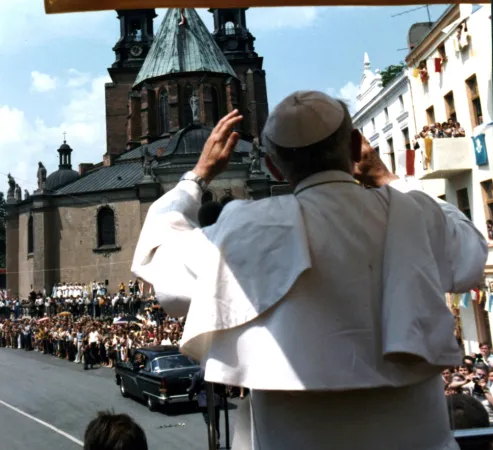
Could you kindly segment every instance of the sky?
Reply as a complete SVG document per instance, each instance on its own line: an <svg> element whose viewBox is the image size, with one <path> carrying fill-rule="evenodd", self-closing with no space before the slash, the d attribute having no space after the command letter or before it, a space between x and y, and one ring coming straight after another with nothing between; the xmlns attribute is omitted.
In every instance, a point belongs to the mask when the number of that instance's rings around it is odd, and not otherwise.
<svg viewBox="0 0 493 450"><path fill-rule="evenodd" d="M57 15L45 15L42 0L0 0L0 133L0 191L7 191L7 174L11 173L23 190L32 192L37 188L36 175L38 161L42 161L50 174L58 168L58 149L63 140L63 133L67 132L67 141L74 151L72 155L73 168L77 171L79 163L99 162L106 150L104 84L110 80L106 69L114 62L113 46L119 38L119 24L114 11ZM256 51L264 58L270 110L291 92L302 89L319 90L347 101L354 111L354 103L363 68L364 53L368 52L374 71L403 61L407 53L407 33L411 24L427 20L427 10L414 7L294 7L290 8L252 8L247 11L247 26L256 38ZM433 4L429 9L432 20L437 20L446 7ZM208 28L212 30L212 15L206 10L197 10ZM166 10L157 9L156 32Z"/></svg>

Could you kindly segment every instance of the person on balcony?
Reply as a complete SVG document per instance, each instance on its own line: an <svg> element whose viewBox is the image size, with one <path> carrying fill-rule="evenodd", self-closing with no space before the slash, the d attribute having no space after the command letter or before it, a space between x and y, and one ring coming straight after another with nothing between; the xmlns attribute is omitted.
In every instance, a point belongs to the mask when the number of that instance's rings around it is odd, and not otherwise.
<svg viewBox="0 0 493 450"><path fill-rule="evenodd" d="M238 200L226 204L215 224L200 229L197 218L206 187L225 170L240 136L232 130L243 120L236 110L224 117L213 130L194 169L150 207L137 245L132 268L135 275L152 284L162 307L173 316L188 315L181 343L181 352L201 362L205 370L205 381L251 388L237 415L233 450L327 449L328 445L339 450L449 450L458 448L449 428L441 370L461 363L461 353L454 335L454 319L445 302L443 293L468 291L480 283L488 253L486 241L474 226L456 207L417 191L407 192L407 184L387 169L369 143L354 129L346 104L319 92L299 91L285 98L268 117L263 134L267 165L275 178L288 180L295 193L256 201Z"/></svg>

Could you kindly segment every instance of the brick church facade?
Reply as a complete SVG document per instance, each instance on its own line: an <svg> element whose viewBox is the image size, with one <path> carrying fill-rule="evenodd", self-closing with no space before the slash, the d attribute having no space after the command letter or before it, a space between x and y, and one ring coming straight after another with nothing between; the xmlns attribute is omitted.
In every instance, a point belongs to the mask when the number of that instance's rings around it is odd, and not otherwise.
<svg viewBox="0 0 493 450"><path fill-rule="evenodd" d="M192 169L212 128L224 114L238 107L245 118L239 129L241 139L232 158L228 171L212 183L202 201L228 202L233 199L262 198L271 195L277 187L263 161L261 147L256 144L268 114L266 81L262 58L255 51L254 38L247 28L246 9L211 9L214 19L214 33L210 33L194 9L169 9L158 32L154 34L155 10L138 10L118 11L120 38L114 48L116 60L108 70L113 82L105 85L107 148L102 161L96 164L80 164L78 172L72 169L71 158L73 151L65 141L58 150L60 162L58 170L48 175L41 163L38 172L38 189L31 195L22 195L14 179L10 177L7 204L6 238L7 246L7 287L12 294L25 298L32 289L50 292L54 284L62 282L87 284L92 281L107 281L109 292L115 292L120 282L131 279L130 267L137 240L149 207L161 195L174 187L183 173Z"/></svg>

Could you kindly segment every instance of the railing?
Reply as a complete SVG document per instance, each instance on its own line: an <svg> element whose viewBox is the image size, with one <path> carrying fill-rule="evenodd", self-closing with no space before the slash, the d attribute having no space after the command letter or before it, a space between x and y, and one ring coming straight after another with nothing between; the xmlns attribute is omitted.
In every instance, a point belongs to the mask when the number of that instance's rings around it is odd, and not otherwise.
<svg viewBox="0 0 493 450"><path fill-rule="evenodd" d="M416 175L422 179L447 179L464 172L472 170L472 166L471 141L470 137L455 138L419 139L420 150L422 151L423 159L423 167L416 167Z"/></svg>
<svg viewBox="0 0 493 450"><path fill-rule="evenodd" d="M479 429L456 430L454 433L457 442L462 450L476 449L485 448L493 444L493 428L481 428Z"/></svg>

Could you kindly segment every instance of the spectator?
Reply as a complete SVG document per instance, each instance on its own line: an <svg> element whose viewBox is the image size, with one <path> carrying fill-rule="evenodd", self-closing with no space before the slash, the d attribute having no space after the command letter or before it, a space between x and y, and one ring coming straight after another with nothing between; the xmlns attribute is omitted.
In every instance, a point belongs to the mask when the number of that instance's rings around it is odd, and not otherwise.
<svg viewBox="0 0 493 450"><path fill-rule="evenodd" d="M148 448L146 436L142 428L129 416L125 414L114 414L110 412L100 412L97 417L90 422L86 429L84 436L84 450L147 450Z"/></svg>

